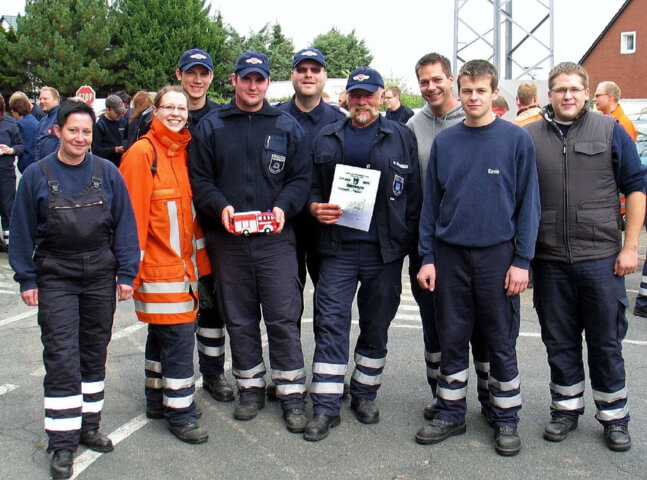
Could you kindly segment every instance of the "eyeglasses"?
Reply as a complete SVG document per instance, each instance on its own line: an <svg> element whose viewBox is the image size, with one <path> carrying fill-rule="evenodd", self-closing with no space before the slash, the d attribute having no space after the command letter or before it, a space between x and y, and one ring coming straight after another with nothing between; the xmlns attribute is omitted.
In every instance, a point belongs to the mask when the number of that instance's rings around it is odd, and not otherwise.
<svg viewBox="0 0 647 480"><path fill-rule="evenodd" d="M385 95L384 99L385 101L390 100L394 98L393 96L389 97L386 97Z"/></svg>
<svg viewBox="0 0 647 480"><path fill-rule="evenodd" d="M570 92L571 95L574 96L578 95L585 91L586 89L582 87L559 87L561 88L551 89L551 90L555 95L562 96L566 95L567 92Z"/></svg>
<svg viewBox="0 0 647 480"><path fill-rule="evenodd" d="M299 74L304 74L308 72L308 70L313 74L318 74L322 71L322 67L321 66L307 67L303 67L300 66L296 67L296 72Z"/></svg>
<svg viewBox="0 0 647 480"><path fill-rule="evenodd" d="M597 98L602 96L611 95L608 93L596 93L595 96L595 98Z"/></svg>
<svg viewBox="0 0 647 480"><path fill-rule="evenodd" d="M157 108L162 110L163 111L167 114L171 114L172 112L176 111L181 114L185 114L188 112L188 108L184 106L160 105L162 106L157 107Z"/></svg>

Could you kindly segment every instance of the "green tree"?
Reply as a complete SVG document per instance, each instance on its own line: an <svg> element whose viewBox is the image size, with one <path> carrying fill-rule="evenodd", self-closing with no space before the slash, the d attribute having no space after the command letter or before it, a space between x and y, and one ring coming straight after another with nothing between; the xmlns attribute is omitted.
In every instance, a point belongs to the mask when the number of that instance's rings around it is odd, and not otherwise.
<svg viewBox="0 0 647 480"><path fill-rule="evenodd" d="M316 36L311 45L322 52L326 58L328 76L332 78L340 78L347 77L351 71L360 66L369 66L373 58L365 44L364 40L359 40L355 35L355 29L346 35L340 33L334 26L329 32Z"/></svg>
<svg viewBox="0 0 647 480"><path fill-rule="evenodd" d="M115 59L111 46L112 34L114 30L114 18L110 10L108 0L26 0L25 15L18 18L17 44L9 54L21 61L26 67L26 73L36 86L49 85L57 88L62 95L67 96L73 95L79 86L90 83L98 92L113 81L111 68Z"/></svg>
<svg viewBox="0 0 647 480"><path fill-rule="evenodd" d="M200 48L208 52L214 60L214 76L216 80L226 74L224 67L226 62L225 45L227 34L220 15L213 19L209 17L209 7L205 5L205 0L116 0L119 23L115 49L119 58L119 79L128 91L147 90L155 90L168 83L177 83L174 72L177 68L179 58L184 51L191 48ZM212 89L221 85L214 83Z"/></svg>
<svg viewBox="0 0 647 480"><path fill-rule="evenodd" d="M4 96L8 103L8 98L11 93L17 90L25 90L29 95L32 91L23 63L18 61L19 57L16 55L17 37L13 27L7 33L0 27L0 64L2 67L0 70L0 91Z"/></svg>
<svg viewBox="0 0 647 480"><path fill-rule="evenodd" d="M268 23L257 32L250 35L243 43L244 51L254 50L266 54L270 62L272 79L277 80L286 80L290 78L291 66L292 59L294 55L294 46L291 40L283 35L281 27L279 23L271 25Z"/></svg>

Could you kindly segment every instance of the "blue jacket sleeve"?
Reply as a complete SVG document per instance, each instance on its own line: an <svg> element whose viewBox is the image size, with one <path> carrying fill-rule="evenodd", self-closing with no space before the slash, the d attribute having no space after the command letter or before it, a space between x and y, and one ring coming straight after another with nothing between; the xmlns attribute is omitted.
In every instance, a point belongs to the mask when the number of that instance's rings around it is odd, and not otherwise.
<svg viewBox="0 0 647 480"><path fill-rule="evenodd" d="M647 173L647 167L643 166L637 152L635 144L624 128L620 124L616 122L612 136L612 158L616 180L619 190L626 196L636 191L645 192L645 173Z"/></svg>
<svg viewBox="0 0 647 480"><path fill-rule="evenodd" d="M12 130L11 134L11 138L12 144L8 146L13 147L15 156L21 156L25 149L25 145L19 129L18 124L16 124L16 127Z"/></svg>
<svg viewBox="0 0 647 480"><path fill-rule="evenodd" d="M517 169L516 204L515 212L516 216L515 254L512 265L519 268L528 269L534 254L540 219L540 202L538 178L536 163L536 152L530 135L524 130L523 135L517 150Z"/></svg>
<svg viewBox="0 0 647 480"><path fill-rule="evenodd" d="M430 158L425 180L425 185L422 209L419 225L419 233L418 250L419 254L422 258L422 264L434 264L434 250L436 223L441 199L442 199L442 188L438 180L437 173L437 145L434 139L430 154Z"/></svg>

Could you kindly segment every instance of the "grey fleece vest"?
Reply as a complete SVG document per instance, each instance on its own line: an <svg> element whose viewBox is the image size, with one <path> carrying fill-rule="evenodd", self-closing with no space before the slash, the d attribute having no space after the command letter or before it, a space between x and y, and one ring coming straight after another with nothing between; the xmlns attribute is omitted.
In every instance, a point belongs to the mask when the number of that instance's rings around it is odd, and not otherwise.
<svg viewBox="0 0 647 480"><path fill-rule="evenodd" d="M532 123L527 128L533 139L536 148L542 212L535 255L536 259L571 263L604 258L617 254L621 250L620 216L618 190L614 174L611 144L615 118L591 112L585 112L574 121L565 139L555 123L544 120Z"/></svg>

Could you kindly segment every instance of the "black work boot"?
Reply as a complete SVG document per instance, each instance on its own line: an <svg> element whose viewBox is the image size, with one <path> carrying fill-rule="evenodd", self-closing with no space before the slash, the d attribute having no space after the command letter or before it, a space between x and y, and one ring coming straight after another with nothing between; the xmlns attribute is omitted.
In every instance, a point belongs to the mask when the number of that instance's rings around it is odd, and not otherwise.
<svg viewBox="0 0 647 480"><path fill-rule="evenodd" d="M374 424L379 422L379 410L375 403L375 401L362 398L353 397L351 400L351 409L354 411L357 418L361 423L368 424Z"/></svg>
<svg viewBox="0 0 647 480"><path fill-rule="evenodd" d="M73 473L73 452L66 449L59 449L54 452L50 466L50 473L53 479L67 479L71 477Z"/></svg>
<svg viewBox="0 0 647 480"><path fill-rule="evenodd" d="M466 432L466 427L465 422L455 423L435 418L431 422L431 423L419 430L416 434L415 438L417 443L422 444L434 444L442 441L451 436L462 434Z"/></svg>
<svg viewBox="0 0 647 480"><path fill-rule="evenodd" d="M560 442L566 439L569 433L577 428L578 424L578 418L576 417L553 415L545 428L543 437L547 440L555 442Z"/></svg>
<svg viewBox="0 0 647 480"><path fill-rule="evenodd" d="M286 424L287 430L293 433L303 433L308 422L308 421L303 408L288 408L283 410L283 417Z"/></svg>
<svg viewBox="0 0 647 480"><path fill-rule="evenodd" d="M179 425L175 425L169 424L169 430L179 439L184 442L191 444L197 444L206 442L208 439L208 434L206 429L198 425L197 421Z"/></svg>
<svg viewBox="0 0 647 480"><path fill-rule="evenodd" d="M628 451L631 447L631 438L628 431L628 426L624 425L611 424L611 425L604 425L604 434L607 445L610 450L617 451Z"/></svg>
<svg viewBox="0 0 647 480"><path fill-rule="evenodd" d="M80 432L80 438L79 443L95 451L104 453L112 451L114 448L111 440L97 429L93 429L95 430L83 431Z"/></svg>
<svg viewBox="0 0 647 480"><path fill-rule="evenodd" d="M234 391L230 384L228 383L224 373L212 376L208 375L203 375L203 388L210 393L215 400L221 402L230 402L234 400Z"/></svg>
<svg viewBox="0 0 647 480"><path fill-rule="evenodd" d="M498 454L504 456L515 456L521 451L521 441L517 431L517 426L497 426L495 429L495 449Z"/></svg>
<svg viewBox="0 0 647 480"><path fill-rule="evenodd" d="M340 416L331 416L323 414L316 414L307 424L305 428L303 438L308 441L318 441L327 437L330 429L340 425Z"/></svg>
<svg viewBox="0 0 647 480"><path fill-rule="evenodd" d="M233 414L234 418L238 420L251 420L257 416L258 410L262 409L265 405L264 401L245 400L247 401L241 401L236 407Z"/></svg>

